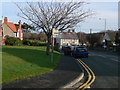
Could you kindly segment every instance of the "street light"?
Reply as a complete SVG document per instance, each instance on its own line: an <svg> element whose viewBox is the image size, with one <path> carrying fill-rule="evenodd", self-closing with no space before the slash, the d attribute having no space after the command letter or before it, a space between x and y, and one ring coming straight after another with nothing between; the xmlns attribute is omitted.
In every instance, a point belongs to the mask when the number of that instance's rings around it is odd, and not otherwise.
<svg viewBox="0 0 120 90"><path fill-rule="evenodd" d="M106 30L106 18L99 18L99 20L104 20L104 21L105 27L104 25L105 32Z"/></svg>
<svg viewBox="0 0 120 90"><path fill-rule="evenodd" d="M99 18L99 20L104 20L104 21L105 27L104 25L105 31L105 35L107 33L106 30L106 18ZM106 39L102 42L104 43L104 48L106 48L107 44L107 40Z"/></svg>

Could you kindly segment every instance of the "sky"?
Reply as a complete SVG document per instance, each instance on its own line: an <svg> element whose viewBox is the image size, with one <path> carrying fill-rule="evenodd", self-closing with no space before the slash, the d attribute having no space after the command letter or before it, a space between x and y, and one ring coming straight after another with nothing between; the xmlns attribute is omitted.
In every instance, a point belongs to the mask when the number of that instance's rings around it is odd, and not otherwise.
<svg viewBox="0 0 120 90"><path fill-rule="evenodd" d="M92 10L95 14L91 17L88 18L83 22L79 24L80 28L79 26L75 31L80 32L80 31L82 32L89 33L91 28L93 33L99 32L104 30L105 26L105 20L103 19L106 19L106 27L108 31L108 29L111 30L117 30L118 28L118 4L117 0L115 0L113 3L113 0L109 0L109 3L107 0L103 0L101 3L100 0L99 0L94 1L96 0L91 0L91 2L89 1L89 4L84 7L87 10L88 9ZM19 20L23 20L21 21L24 22L28 23L28 21L25 21L25 20L18 16L16 15L20 12L16 5L14 3L15 1L14 2L10 0L5 0L7 1L2 2L4 1L0 2L0 19L4 20L3 19L3 17L8 17L8 20L11 22L18 23ZM18 1L20 0L15 0L17 1ZM86 1L88 1L88 0L84 0ZM98 19L101 18L101 20ZM35 0L37 1L39 0ZM83 0L81 0L83 1L85 1Z"/></svg>

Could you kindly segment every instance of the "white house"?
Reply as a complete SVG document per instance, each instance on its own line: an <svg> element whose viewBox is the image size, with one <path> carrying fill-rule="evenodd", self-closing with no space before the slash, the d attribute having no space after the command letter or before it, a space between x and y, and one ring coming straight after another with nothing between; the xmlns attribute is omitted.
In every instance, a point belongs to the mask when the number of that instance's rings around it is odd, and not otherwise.
<svg viewBox="0 0 120 90"><path fill-rule="evenodd" d="M108 33L104 33L106 34L103 36L102 42L105 42L105 40L110 41L111 41L110 37L109 37Z"/></svg>
<svg viewBox="0 0 120 90"><path fill-rule="evenodd" d="M60 32L59 38L56 38L56 43L58 43L61 49L62 47L63 46L68 46L75 45L79 45L79 39L76 32L62 32L61 34Z"/></svg>

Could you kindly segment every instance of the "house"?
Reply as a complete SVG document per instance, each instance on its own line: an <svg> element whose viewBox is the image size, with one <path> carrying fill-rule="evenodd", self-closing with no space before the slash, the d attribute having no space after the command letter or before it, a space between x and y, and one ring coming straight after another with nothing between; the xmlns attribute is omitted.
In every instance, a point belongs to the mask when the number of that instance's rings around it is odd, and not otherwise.
<svg viewBox="0 0 120 90"><path fill-rule="evenodd" d="M13 24L12 22L8 22L8 20L6 16L4 19L4 23L2 25L2 32L3 46L7 36L19 38L22 40L23 40L23 35L22 28L22 24L21 20L17 23L19 24Z"/></svg>
<svg viewBox="0 0 120 90"><path fill-rule="evenodd" d="M59 38L56 39L56 43L58 43L61 49L62 47L63 46L68 46L75 45L79 45L79 39L76 32L62 32L61 34L60 32Z"/></svg>
<svg viewBox="0 0 120 90"><path fill-rule="evenodd" d="M107 41L107 44L110 45L115 45L115 38L117 31L108 31L104 33L103 37L101 42L104 43Z"/></svg>
<svg viewBox="0 0 120 90"><path fill-rule="evenodd" d="M108 33L104 33L106 34L103 36L102 42L105 42L105 40L110 41L111 41L110 37L109 37Z"/></svg>

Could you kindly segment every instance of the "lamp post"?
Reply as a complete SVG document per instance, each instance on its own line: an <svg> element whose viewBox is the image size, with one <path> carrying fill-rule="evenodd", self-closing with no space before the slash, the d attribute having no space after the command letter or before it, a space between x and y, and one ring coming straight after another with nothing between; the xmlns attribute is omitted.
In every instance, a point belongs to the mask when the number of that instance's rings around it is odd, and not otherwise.
<svg viewBox="0 0 120 90"><path fill-rule="evenodd" d="M104 28L106 32L106 18L99 18L99 20L104 20Z"/></svg>
<svg viewBox="0 0 120 90"><path fill-rule="evenodd" d="M106 30L106 18L99 18L99 20L104 20L104 24L105 34L107 33ZM104 48L106 49L107 44L107 40L106 39L102 42L104 43Z"/></svg>

